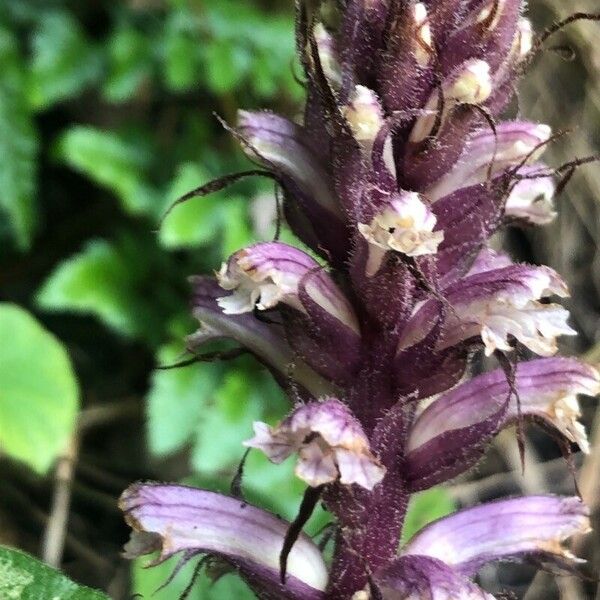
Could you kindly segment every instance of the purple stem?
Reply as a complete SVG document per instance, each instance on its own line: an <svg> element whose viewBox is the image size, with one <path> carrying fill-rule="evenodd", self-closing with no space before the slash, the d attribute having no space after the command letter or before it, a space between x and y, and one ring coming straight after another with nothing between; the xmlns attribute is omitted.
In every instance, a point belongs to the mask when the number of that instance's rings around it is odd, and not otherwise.
<svg viewBox="0 0 600 600"><path fill-rule="evenodd" d="M371 493L355 488L349 489L339 485L328 493L325 498L328 509L335 513L339 520L340 529L336 543L326 598L332 600L351 598L354 593L367 587L369 575L392 560L397 556L401 533L409 498L406 488L398 472L389 471L383 481Z"/></svg>
<svg viewBox="0 0 600 600"><path fill-rule="evenodd" d="M326 598L332 600L351 598L353 594L367 586L369 575L396 557L409 498L409 494L403 476L403 468L405 428L401 414L394 415L394 434L387 436L374 431L382 416L396 403L390 392L390 382L380 371L377 377L368 376L358 377L351 392L351 405L372 441L378 438L375 447L380 459L387 469L386 476L371 492L355 486L350 487L337 484L331 487L324 496L326 506L338 519L339 528Z"/></svg>

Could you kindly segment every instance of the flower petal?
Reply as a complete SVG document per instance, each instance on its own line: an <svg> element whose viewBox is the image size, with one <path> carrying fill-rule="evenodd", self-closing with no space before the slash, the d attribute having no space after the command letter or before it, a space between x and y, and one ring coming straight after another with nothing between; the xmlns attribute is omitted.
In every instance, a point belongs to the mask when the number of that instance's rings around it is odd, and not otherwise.
<svg viewBox="0 0 600 600"><path fill-rule="evenodd" d="M159 562L177 553L191 551L216 555L237 567L249 582L264 586L279 599L320 600L327 582L327 570L319 549L306 535L301 534L291 550L287 563L288 578L284 586L279 582L279 557L289 523L267 512L234 498L211 492L179 485L159 484L134 484L121 495L120 506L128 523L134 530L132 547L136 555L146 553L153 548L136 545L135 541L139 534L152 535L159 541L161 550Z"/></svg>
<svg viewBox="0 0 600 600"><path fill-rule="evenodd" d="M576 534L587 533L590 529L589 512L578 497L563 498L551 496L531 496L492 502L456 512L429 525L416 534L402 550L402 555L426 555L443 561L466 575L472 575L482 566L490 561L520 558L534 559L547 565L567 569L579 561L562 546L563 541Z"/></svg>

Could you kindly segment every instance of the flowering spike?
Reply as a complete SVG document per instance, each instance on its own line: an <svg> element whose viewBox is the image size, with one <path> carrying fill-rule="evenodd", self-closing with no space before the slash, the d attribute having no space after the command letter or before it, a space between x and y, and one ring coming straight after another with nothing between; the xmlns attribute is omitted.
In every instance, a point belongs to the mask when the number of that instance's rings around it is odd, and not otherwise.
<svg viewBox="0 0 600 600"><path fill-rule="evenodd" d="M155 527L129 519L136 528L157 531L166 541L189 542L184 550L213 552L238 567L260 597L320 600L493 599L469 579L478 567L491 560L530 557L544 565L570 569L574 563L560 543L588 527L587 512L577 500L539 497L503 501L459 512L422 530L398 556L399 539L410 494L463 473L477 462L497 431L518 419L530 419L588 451L576 395L599 391L598 373L573 359L548 358L558 350L558 336L575 334L567 323L569 312L548 298L568 296L567 285L548 267L513 263L507 255L491 251L491 237L504 226L547 224L556 215L551 198L564 187L552 175L569 175L576 165L571 162L554 172L538 160L553 137L548 126L527 121L501 120L530 59L556 27L533 43L531 24L523 15L524 0L354 0L319 2L297 0L297 44L307 95L302 123L266 112L240 112L239 127L232 131L248 156L283 189L283 214L292 232L322 260L289 245L270 241L249 246L232 255L210 285L204 278L194 279L194 312L204 330L193 339L199 345L225 336L263 361L290 396L295 408L278 426L254 423L255 436L245 445L260 449L276 464L295 453L297 474L309 487L298 518L289 529L280 522L267 533L268 566L260 557L263 547L252 548L244 562L230 557L255 542L256 522L271 523L270 519L248 507L251 522L237 526L242 509L223 500L233 516L226 536L230 548L207 548L204 537L185 516L206 496L201 491L183 503L170 486L157 486L150 502L143 496L140 505L158 520ZM297 546L311 554L304 538L292 543L319 497L335 518L337 531L330 569L306 565L306 574L298 572L292 556ZM471 377L481 354L509 353L520 345L544 358L520 364L521 352L511 353L511 367ZM279 557L282 567L291 546L292 566L284 588L278 578L274 546L285 549ZM218 519L220 503L209 496Z"/></svg>

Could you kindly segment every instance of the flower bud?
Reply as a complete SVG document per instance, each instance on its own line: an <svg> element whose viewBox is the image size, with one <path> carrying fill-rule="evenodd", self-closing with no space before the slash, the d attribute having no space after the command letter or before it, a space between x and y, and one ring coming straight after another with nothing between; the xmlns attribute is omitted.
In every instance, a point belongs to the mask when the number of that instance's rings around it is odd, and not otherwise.
<svg viewBox="0 0 600 600"><path fill-rule="evenodd" d="M533 47L533 28L530 20L526 18L521 18L518 23L517 30L511 53L511 57L521 60L529 54Z"/></svg>
<svg viewBox="0 0 600 600"><path fill-rule="evenodd" d="M420 2L413 5L413 14L416 30L415 48L414 53L417 63L422 67L427 66L430 62L434 52L432 32L428 17L427 9L424 3Z"/></svg>
<svg viewBox="0 0 600 600"><path fill-rule="evenodd" d="M317 23L314 28L313 32L318 49L319 59L324 73L332 88L337 89L341 88L342 78L341 69L338 58L335 41L326 29L322 23Z"/></svg>
<svg viewBox="0 0 600 600"><path fill-rule="evenodd" d="M383 111L377 95L370 89L361 85L357 85L350 97L349 104L342 109L342 111L350 127L355 138L363 147L369 151L384 122Z"/></svg>
<svg viewBox="0 0 600 600"><path fill-rule="evenodd" d="M486 101L492 92L492 80L488 63L477 58L466 62L460 67L442 83L443 108L441 116L441 126L445 123L452 109L459 104L480 104ZM440 101L439 92L434 92L425 106L423 115L417 119L409 138L410 142L417 143L422 141L431 134L438 118L438 108Z"/></svg>

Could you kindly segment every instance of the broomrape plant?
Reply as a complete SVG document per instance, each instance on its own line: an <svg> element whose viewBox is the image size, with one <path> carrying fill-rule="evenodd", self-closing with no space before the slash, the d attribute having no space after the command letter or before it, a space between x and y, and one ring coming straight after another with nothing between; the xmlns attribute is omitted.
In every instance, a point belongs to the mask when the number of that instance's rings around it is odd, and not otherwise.
<svg viewBox="0 0 600 600"><path fill-rule="evenodd" d="M522 422L531 419L585 452L589 450L576 395L600 393L600 374L576 359L555 357L558 336L576 334L568 324L568 311L550 299L569 295L563 279L549 267L519 264L489 246L490 237L504 226L542 225L553 221L556 174L567 174L575 165L552 171L539 158L553 136L548 126L523 120L496 121L513 99L515 84L547 36L535 39L520 0L348 0L336 4L297 2L297 48L303 66L307 97L302 125L270 112L241 112L233 133L259 169L231 176L196 191L203 194L250 174L272 177L284 192L283 210L290 228L312 253L275 241L258 243L233 254L213 278L193 277L193 313L201 324L193 345L229 337L261 360L294 400L293 410L280 424L254 423L254 436L243 444L263 452L275 464L295 455L297 476L308 485L297 519L291 524L238 498L177 485L136 483L122 495L121 506L134 532L127 552L134 557L160 549L159 561L180 553L182 564L200 553L237 571L261 599L469 599L493 597L469 580L482 565L495 560L526 559L553 570L568 571L579 562L562 544L568 537L589 531L588 511L579 499L541 496L506 499L462 510L425 527L399 550L400 537L410 495L449 480L475 465L494 435L515 422L520 443ZM333 560L327 565L318 546L300 530L320 500L335 518ZM471 378L470 367L482 352L496 360L498 368ZM516 360L522 354L538 356L526 362Z"/></svg>

